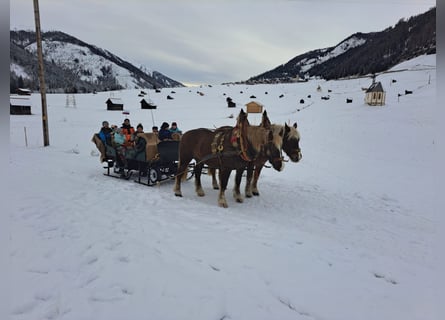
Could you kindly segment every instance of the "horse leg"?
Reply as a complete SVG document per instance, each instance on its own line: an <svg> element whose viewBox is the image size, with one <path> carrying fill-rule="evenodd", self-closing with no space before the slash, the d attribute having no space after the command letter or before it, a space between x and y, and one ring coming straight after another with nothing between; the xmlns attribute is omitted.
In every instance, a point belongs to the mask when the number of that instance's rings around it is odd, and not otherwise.
<svg viewBox="0 0 445 320"><path fill-rule="evenodd" d="M182 197L181 186L181 182L184 177L185 179L186 173L187 175L188 166L189 162L185 161L184 162L180 161L178 167L177 173L178 171L178 173L175 178L174 192L175 196Z"/></svg>
<svg viewBox="0 0 445 320"><path fill-rule="evenodd" d="M257 184L259 179L260 173L263 167L263 165L257 165L255 167L252 184L252 191L253 195L258 196L259 196L259 191L257 187Z"/></svg>
<svg viewBox="0 0 445 320"><path fill-rule="evenodd" d="M202 190L201 180L201 176L203 165L204 164L196 164L195 167L194 172L195 170L195 190L197 194L197 195L201 197L205 195L203 188Z"/></svg>
<svg viewBox="0 0 445 320"><path fill-rule="evenodd" d="M225 191L227 187L228 181L231 173L231 169L223 168L225 169L219 169L219 181L220 185L218 201L219 206L226 208L228 207L228 205L225 196Z"/></svg>
<svg viewBox="0 0 445 320"><path fill-rule="evenodd" d="M211 174L212 180L212 186L214 190L218 190L219 189L219 185L217 180L216 177L216 169L212 168L209 168L209 173Z"/></svg>
<svg viewBox="0 0 445 320"><path fill-rule="evenodd" d="M242 203L244 199L243 198L241 195L240 190L240 185L242 177L243 171L244 173L244 168L241 168L236 170L235 183L233 191L233 195L235 199L238 203Z"/></svg>
<svg viewBox="0 0 445 320"><path fill-rule="evenodd" d="M253 196L252 191L252 179L254 168L254 167L253 163L249 163L247 167L247 172L245 190L245 195L248 199L249 198Z"/></svg>

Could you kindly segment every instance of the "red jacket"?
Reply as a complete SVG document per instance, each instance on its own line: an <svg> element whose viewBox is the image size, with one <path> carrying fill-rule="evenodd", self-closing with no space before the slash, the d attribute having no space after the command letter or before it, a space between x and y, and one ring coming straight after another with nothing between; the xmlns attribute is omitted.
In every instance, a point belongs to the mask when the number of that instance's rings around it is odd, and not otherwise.
<svg viewBox="0 0 445 320"><path fill-rule="evenodd" d="M121 130L122 128L122 135L123 133L125 137L125 141L124 145L130 145L132 144L131 139L132 135L135 133L135 129L132 126L128 125L122 125Z"/></svg>

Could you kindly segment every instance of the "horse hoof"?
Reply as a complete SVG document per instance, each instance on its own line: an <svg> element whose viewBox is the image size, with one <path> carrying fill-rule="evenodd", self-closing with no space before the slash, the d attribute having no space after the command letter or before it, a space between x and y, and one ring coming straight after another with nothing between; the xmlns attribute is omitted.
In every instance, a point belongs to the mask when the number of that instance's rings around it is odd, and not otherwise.
<svg viewBox="0 0 445 320"><path fill-rule="evenodd" d="M175 193L175 196L180 197L182 197L182 194L180 193Z"/></svg>
<svg viewBox="0 0 445 320"><path fill-rule="evenodd" d="M205 195L206 194L202 191L198 192L197 190L197 195L200 197L204 197Z"/></svg>
<svg viewBox="0 0 445 320"><path fill-rule="evenodd" d="M217 186L213 186L214 191L215 190L219 190L219 187Z"/></svg>
<svg viewBox="0 0 445 320"><path fill-rule="evenodd" d="M260 195L259 192L253 192L254 197L255 196L259 196Z"/></svg>
<svg viewBox="0 0 445 320"><path fill-rule="evenodd" d="M238 203L243 203L243 199L239 198L237 198L236 201Z"/></svg>
<svg viewBox="0 0 445 320"><path fill-rule="evenodd" d="M246 194L246 196L245 194L246 198L251 198L252 196L252 194Z"/></svg>

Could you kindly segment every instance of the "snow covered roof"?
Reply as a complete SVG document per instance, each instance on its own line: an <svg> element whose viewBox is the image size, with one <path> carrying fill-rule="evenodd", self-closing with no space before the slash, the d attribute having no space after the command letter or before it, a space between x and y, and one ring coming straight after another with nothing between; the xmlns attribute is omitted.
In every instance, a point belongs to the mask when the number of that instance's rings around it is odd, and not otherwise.
<svg viewBox="0 0 445 320"><path fill-rule="evenodd" d="M382 82L374 82L376 83L372 83L370 87L367 89L366 93L371 92L384 92L383 87L381 83Z"/></svg>
<svg viewBox="0 0 445 320"><path fill-rule="evenodd" d="M117 104L121 105L122 104L123 106L123 102L121 98L108 98L106 102L106 103L111 102L113 104Z"/></svg>
<svg viewBox="0 0 445 320"><path fill-rule="evenodd" d="M15 96L11 96L10 99L10 105L15 106L31 106L31 102L29 98Z"/></svg>

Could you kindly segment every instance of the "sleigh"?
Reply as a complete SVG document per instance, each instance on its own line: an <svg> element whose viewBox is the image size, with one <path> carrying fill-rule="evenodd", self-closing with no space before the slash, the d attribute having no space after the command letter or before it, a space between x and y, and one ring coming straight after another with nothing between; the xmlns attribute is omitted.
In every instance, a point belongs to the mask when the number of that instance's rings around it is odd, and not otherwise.
<svg viewBox="0 0 445 320"><path fill-rule="evenodd" d="M106 144L95 134L92 139L100 153L100 159L101 163L105 163L104 169L106 169L105 175L111 177L129 180L132 177L136 177L134 181L148 186L152 186L166 180L173 180L178 173L178 164L179 142L178 140L159 141L156 134L152 133L139 133L138 138L145 140L145 149L137 151L128 147L125 153L120 153L120 147L113 144ZM187 179L190 179L194 173L194 164L192 163L186 169Z"/></svg>

